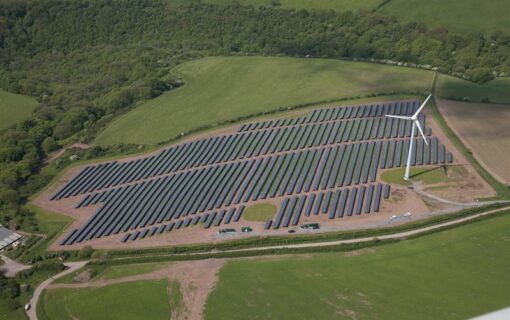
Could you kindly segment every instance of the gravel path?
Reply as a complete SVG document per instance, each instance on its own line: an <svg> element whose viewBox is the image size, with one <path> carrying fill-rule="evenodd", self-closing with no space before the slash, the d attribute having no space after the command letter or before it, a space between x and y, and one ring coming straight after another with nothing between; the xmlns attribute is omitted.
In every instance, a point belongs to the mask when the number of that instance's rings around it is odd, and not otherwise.
<svg viewBox="0 0 510 320"><path fill-rule="evenodd" d="M510 201L506 200L502 200L488 201L481 202L477 201L464 203L448 200L427 192L422 188L422 182L413 182L412 186L414 191L420 195L430 198L439 202L457 207L461 207L465 208L472 207L478 207L484 205L488 205L496 203L509 203Z"/></svg>
<svg viewBox="0 0 510 320"><path fill-rule="evenodd" d="M36 288L32 297L29 302L31 308L26 312L30 320L37 320L36 309L37 304L41 294L43 290L55 280L73 272L85 266L88 261L81 261L79 262L71 262L63 264L69 268L62 272L50 278L43 282Z"/></svg>
<svg viewBox="0 0 510 320"><path fill-rule="evenodd" d="M5 263L1 266L0 267L1 270L5 271L5 275L8 277L13 277L19 272L30 268L32 266L21 264L3 255L0 255L0 257Z"/></svg>

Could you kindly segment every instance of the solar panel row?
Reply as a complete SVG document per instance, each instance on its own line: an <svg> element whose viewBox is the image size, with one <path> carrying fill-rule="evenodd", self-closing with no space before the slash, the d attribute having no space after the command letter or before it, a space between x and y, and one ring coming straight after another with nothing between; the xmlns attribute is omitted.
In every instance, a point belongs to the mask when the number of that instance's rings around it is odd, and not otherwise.
<svg viewBox="0 0 510 320"><path fill-rule="evenodd" d="M286 128L270 128L265 131L240 133L224 136L218 136L186 143L173 147L165 149L155 155L122 163L115 161L93 166L86 167L64 187L55 194L53 199L59 199L123 184L193 168L263 155L276 152L284 152L298 149L322 146L328 144L373 139L378 128L386 128L386 135L378 135L378 139L387 138L397 138L395 132L407 122L394 120L389 118L381 117L379 118L365 118L326 123L300 124ZM403 131L399 137L403 138Z"/></svg>
<svg viewBox="0 0 510 320"><path fill-rule="evenodd" d="M344 107L346 106L331 108L314 110L309 115L295 118L263 121L261 122L249 123L241 125L239 130L240 132L254 130L258 130L277 127L290 126L298 124L331 121L342 119L365 118L379 117L387 113L399 115L407 115L412 114L419 104L417 101L403 101L401 102L393 102L385 104L363 105Z"/></svg>
<svg viewBox="0 0 510 320"><path fill-rule="evenodd" d="M298 196L296 195L284 198L282 205L274 220L267 220L264 227L267 229L271 228L276 229L283 227L289 227L291 220L293 226L297 225L302 214L309 218L312 210L316 216L319 212L328 213L329 219L341 218L345 216L360 215L363 211L366 215L375 212L379 212L380 208L382 191L384 187L384 197L388 191L388 198L390 190L389 185L377 184L370 184L366 186L346 188L325 192L312 193L308 196L306 195Z"/></svg>

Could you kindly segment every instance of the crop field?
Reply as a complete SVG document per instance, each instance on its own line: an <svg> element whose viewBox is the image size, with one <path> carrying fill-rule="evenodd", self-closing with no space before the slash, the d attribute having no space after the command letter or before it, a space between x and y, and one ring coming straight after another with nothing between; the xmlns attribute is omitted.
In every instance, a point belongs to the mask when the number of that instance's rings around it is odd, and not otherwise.
<svg viewBox="0 0 510 320"><path fill-rule="evenodd" d="M425 23L430 28L445 27L450 30L459 33L473 31L489 33L495 30L508 30L510 27L510 23L505 13L510 11L510 2L503 0L487 0L483 1L471 0L430 0L426 1L418 0L391 0L377 12L395 16L400 20L404 22L412 21Z"/></svg>
<svg viewBox="0 0 510 320"><path fill-rule="evenodd" d="M486 168L490 172L503 183L510 183L510 164L508 160L510 156L510 133L509 129L510 117L510 105L504 105L473 103L467 103L444 100L439 100L438 106L445 119L458 136L459 136Z"/></svg>
<svg viewBox="0 0 510 320"><path fill-rule="evenodd" d="M207 229L240 223L246 207L253 204L271 202L280 206L275 218L264 221L264 230L269 231L296 226L305 217L312 220L324 216L330 220L350 218L379 212L382 200L390 198L391 185L379 183L378 170L402 167L412 138L417 139L412 154L412 166L447 164L453 161L452 155L426 125L426 115L420 115L420 120L427 136L428 147L421 140L411 136L410 122L385 117L386 114L409 115L419 107L419 101L401 101L388 103L318 109L304 116L243 124L233 133L197 139L167 148L151 155L131 160L108 162L84 167L51 196L50 203L68 202L78 213L96 207L90 218L81 225L69 231L60 241L60 245L84 244L91 240L118 235L120 242L129 242L201 224Z"/></svg>
<svg viewBox="0 0 510 320"><path fill-rule="evenodd" d="M4 129L10 126L19 122L29 116L37 104L37 102L34 98L22 95L10 93L0 89L0 130Z"/></svg>
<svg viewBox="0 0 510 320"><path fill-rule="evenodd" d="M157 98L146 102L114 121L100 133L95 142L98 146L119 143L152 144L168 140L191 130L240 117L291 106L370 94L400 92L429 92L434 74L428 71L366 63L319 59L282 58L274 57L211 57L185 63L174 68L171 73L182 77L185 83L184 87L168 92Z"/></svg>
<svg viewBox="0 0 510 320"><path fill-rule="evenodd" d="M508 271L510 214L507 214L454 229L394 244L345 253L334 253L267 259L228 261L221 270L216 288L210 295L205 309L205 319L359 319L465 319L510 306L510 275Z"/></svg>
<svg viewBox="0 0 510 320"><path fill-rule="evenodd" d="M505 104L510 104L510 77L500 77L481 85L468 81L446 75L439 75L436 88L436 93L441 97L446 98L450 98L458 100L466 100L476 102L488 102Z"/></svg>
<svg viewBox="0 0 510 320"><path fill-rule="evenodd" d="M67 289L55 289L47 290L43 296L40 307L38 311L38 317L43 320L56 319L92 319L96 320L119 319L168 319L171 313L170 306L169 297L167 293L168 287L167 279L155 281L138 281L108 285L103 287L93 288Z"/></svg>

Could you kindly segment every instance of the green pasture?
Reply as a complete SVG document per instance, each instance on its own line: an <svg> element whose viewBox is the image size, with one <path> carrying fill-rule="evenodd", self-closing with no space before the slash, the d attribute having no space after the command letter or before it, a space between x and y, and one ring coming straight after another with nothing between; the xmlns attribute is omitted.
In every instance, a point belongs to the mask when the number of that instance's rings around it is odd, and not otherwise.
<svg viewBox="0 0 510 320"><path fill-rule="evenodd" d="M38 316L40 320L55 319L68 319L95 320L118 319L130 320L147 319L169 319L171 313L168 292L168 280L150 280L121 283L95 288L67 289L51 289L46 291L40 302L41 306L38 310Z"/></svg>
<svg viewBox="0 0 510 320"><path fill-rule="evenodd" d="M4 129L23 120L29 116L37 104L37 102L34 98L22 95L10 93L0 89L0 130Z"/></svg>
<svg viewBox="0 0 510 320"><path fill-rule="evenodd" d="M480 85L469 81L446 75L439 75L437 81L436 90L437 96L459 100L465 100L477 102L488 102L508 104L510 103L510 77L500 77Z"/></svg>
<svg viewBox="0 0 510 320"><path fill-rule="evenodd" d="M451 31L461 33L473 31L489 33L495 30L510 30L510 21L507 14L510 10L510 2L505 0L487 0L483 1L473 0L429 0L425 1L421 0L389 0L378 12L389 15L393 15L403 22L423 22L430 28L445 27Z"/></svg>
<svg viewBox="0 0 510 320"><path fill-rule="evenodd" d="M510 275L508 267L510 238L507 233L510 226L510 215L507 214L457 228L394 244L345 253L332 253L302 256L230 261L221 269L218 283L208 299L205 312L205 319L413 319L464 319L509 306L510 302Z"/></svg>
<svg viewBox="0 0 510 320"><path fill-rule="evenodd" d="M444 27L451 31L459 33L472 32L480 32L489 33L496 30L510 30L510 21L505 13L510 12L510 2L503 0L488 0L484 1L468 0L459 1L455 0L391 0L387 1L381 0L318 0L312 1L304 0L204 0L208 3L223 5L238 3L242 5L265 6L274 6L274 3L278 3L277 7L288 9L322 10L349 11L363 10L370 11L374 10L385 15L394 16L402 22L423 22L430 28ZM180 4L183 0L171 0L170 2Z"/></svg>
<svg viewBox="0 0 510 320"><path fill-rule="evenodd" d="M184 87L166 93L156 99L150 100L112 122L106 129L101 132L95 141L96 145L106 145L120 143L152 144L168 140L188 131L234 119L280 108L350 97L387 93L416 91L429 92L434 73L428 71L375 64L323 59L309 59L274 57L211 57L192 61L178 66L172 70L172 74L182 77L185 83Z"/></svg>

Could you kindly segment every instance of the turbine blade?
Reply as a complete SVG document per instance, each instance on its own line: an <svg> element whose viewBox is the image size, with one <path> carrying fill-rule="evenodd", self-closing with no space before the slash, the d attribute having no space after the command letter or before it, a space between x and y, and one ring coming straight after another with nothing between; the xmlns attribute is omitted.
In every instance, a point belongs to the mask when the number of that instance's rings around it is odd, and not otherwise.
<svg viewBox="0 0 510 320"><path fill-rule="evenodd" d="M415 120L414 122L424 141L427 146L428 146L428 143L425 136L423 132L420 124L418 120Z"/></svg>
<svg viewBox="0 0 510 320"><path fill-rule="evenodd" d="M406 120L411 120L411 117L402 116L392 115L385 115L386 117L393 118L401 119Z"/></svg>
<svg viewBox="0 0 510 320"><path fill-rule="evenodd" d="M417 116L426 104L432 95L433 94L429 94L429 95L422 104L419 108L415 113L414 116Z"/></svg>

